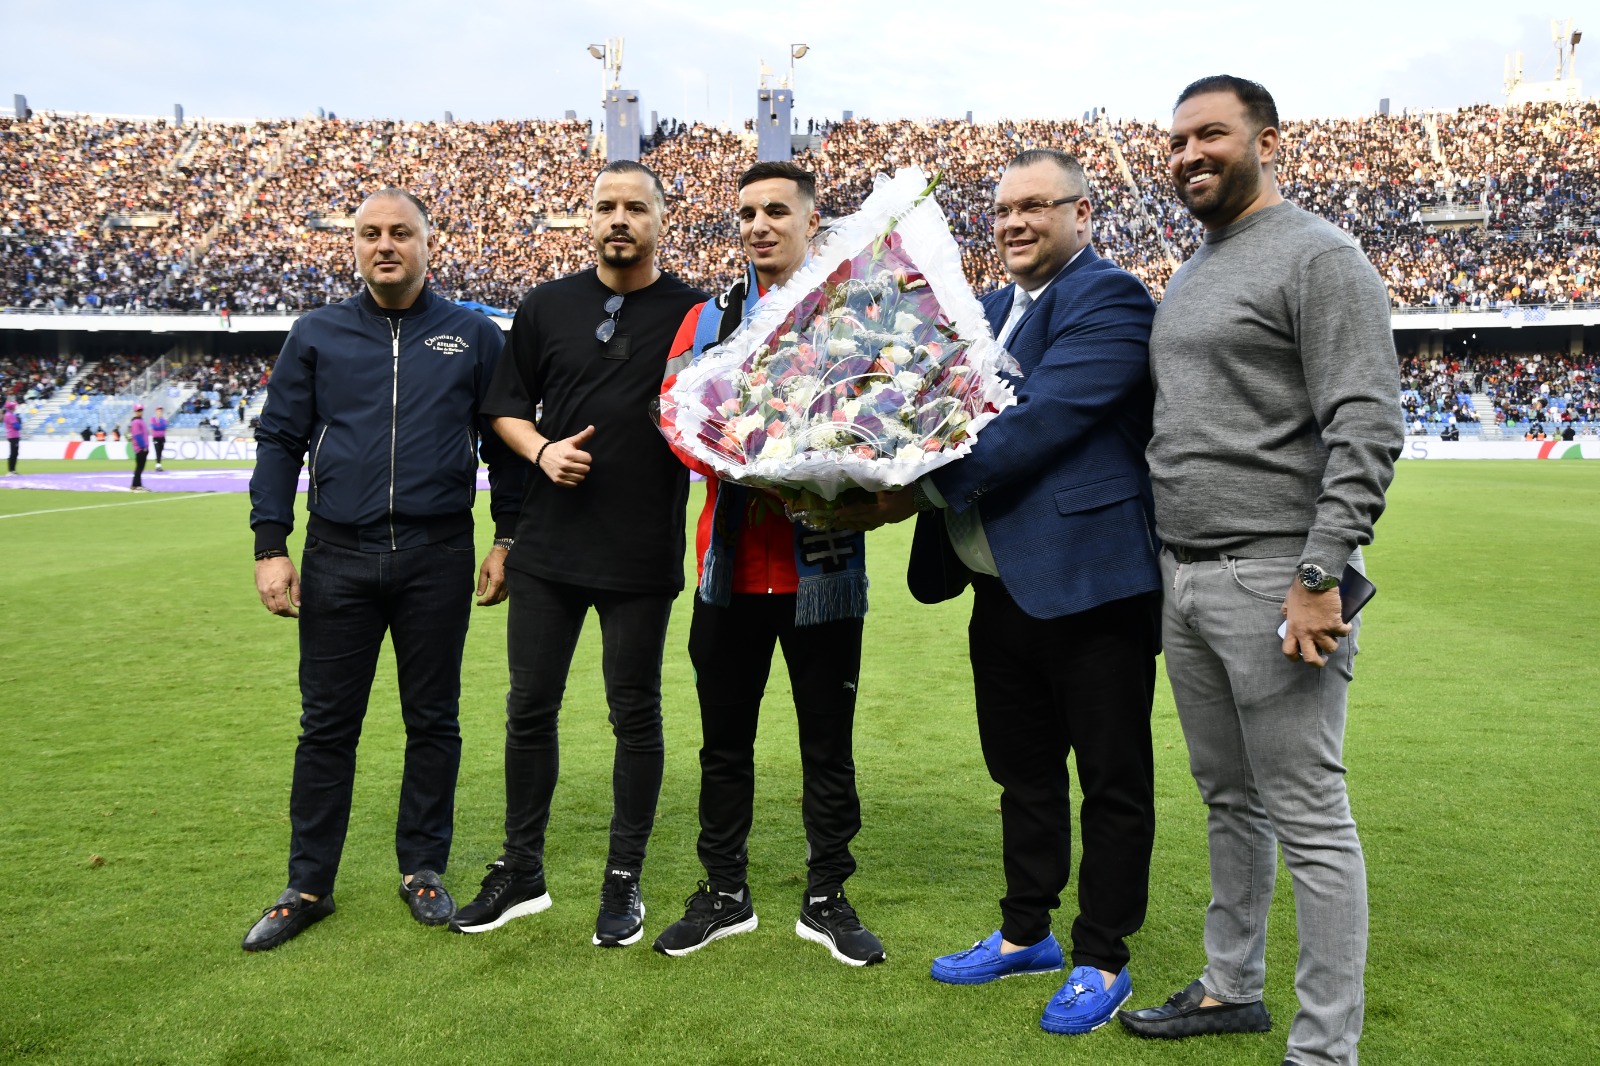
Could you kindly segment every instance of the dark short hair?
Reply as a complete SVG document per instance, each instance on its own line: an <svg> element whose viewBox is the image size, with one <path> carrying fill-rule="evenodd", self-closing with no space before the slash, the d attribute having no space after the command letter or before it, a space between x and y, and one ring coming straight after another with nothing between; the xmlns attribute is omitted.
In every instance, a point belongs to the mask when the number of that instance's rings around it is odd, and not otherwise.
<svg viewBox="0 0 1600 1066"><path fill-rule="evenodd" d="M1268 90L1258 82L1229 75L1214 75L1195 80L1183 90L1175 102L1173 110L1192 97L1201 94L1223 92L1232 93L1243 104L1246 116L1254 128L1253 133L1269 127L1279 130L1279 118L1274 99Z"/></svg>
<svg viewBox="0 0 1600 1066"><path fill-rule="evenodd" d="M431 218L428 209L420 199L408 191L399 187L387 186L370 194L365 200L381 198L392 199L401 199L411 204L419 212L425 228L432 229Z"/></svg>
<svg viewBox="0 0 1600 1066"><path fill-rule="evenodd" d="M757 181L772 179L787 179L794 182L802 195L810 202L815 203L816 197L816 179L813 173L790 161L767 161L754 164L742 173L736 184L736 192Z"/></svg>
<svg viewBox="0 0 1600 1066"><path fill-rule="evenodd" d="M630 160L615 160L608 163L597 172L596 181L604 174L641 174L648 177L653 187L658 203L664 207L666 198L663 184L655 171L644 164Z"/></svg>
<svg viewBox="0 0 1600 1066"><path fill-rule="evenodd" d="M1045 147L1027 149L1014 156L1007 164L1007 169L1027 167L1047 163L1054 165L1063 171L1067 176L1072 192L1087 195L1089 191L1087 179L1080 161L1072 154L1058 149Z"/></svg>

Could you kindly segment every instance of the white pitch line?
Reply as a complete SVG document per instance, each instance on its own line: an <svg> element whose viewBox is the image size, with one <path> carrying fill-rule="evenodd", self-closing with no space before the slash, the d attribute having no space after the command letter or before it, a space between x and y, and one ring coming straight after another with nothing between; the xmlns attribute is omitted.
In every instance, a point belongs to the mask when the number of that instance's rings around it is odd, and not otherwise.
<svg viewBox="0 0 1600 1066"><path fill-rule="evenodd" d="M5 519L84 510L159 503L226 495L222 493L200 493L181 496L164 496L160 498L135 500L122 502L51 509L0 515L0 519Z"/></svg>

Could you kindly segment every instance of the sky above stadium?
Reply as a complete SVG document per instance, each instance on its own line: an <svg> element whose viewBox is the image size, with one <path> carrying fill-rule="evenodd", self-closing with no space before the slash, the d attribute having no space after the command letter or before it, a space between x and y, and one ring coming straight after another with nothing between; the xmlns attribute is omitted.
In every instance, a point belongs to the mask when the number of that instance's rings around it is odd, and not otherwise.
<svg viewBox="0 0 1600 1066"><path fill-rule="evenodd" d="M682 0L576 4L490 0L450 4L396 0L382 5L284 0L267 4L157 0L146 3L0 0L0 25L7 27L0 104L21 92L33 108L161 116L181 102L189 117L294 117L325 109L345 117L423 119L559 118L567 108L599 120L602 69L585 45L623 37L623 87L639 90L643 113L722 124L751 116L761 60L784 77L791 43L807 42L811 52L796 64L795 116L838 119L844 109L872 119L957 117L971 109L975 119L1070 117L1101 105L1114 117L1166 119L1177 90L1196 77L1223 72L1259 79L1274 93L1285 118L1372 113L1383 96L1395 110L1503 102L1503 58L1520 49L1527 80L1551 79L1556 61L1550 19L1581 15L1575 28L1598 33L1572 4L1529 12L1528 4L1463 0L1444 6L1358 0L1326 5L1122 3L973 5L941 0L888 4L819 0L767 8ZM1590 97L1600 94L1599 38L1578 47L1577 70Z"/></svg>

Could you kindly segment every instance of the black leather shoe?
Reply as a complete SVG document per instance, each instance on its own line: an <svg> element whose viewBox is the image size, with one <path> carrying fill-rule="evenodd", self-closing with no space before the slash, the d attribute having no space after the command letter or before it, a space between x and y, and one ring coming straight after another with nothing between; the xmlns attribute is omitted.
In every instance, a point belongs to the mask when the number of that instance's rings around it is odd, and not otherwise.
<svg viewBox="0 0 1600 1066"><path fill-rule="evenodd" d="M256 952L270 950L293 938L309 926L334 912L335 908L332 894L326 895L314 901L303 899L298 890L289 887L250 929L241 945L245 951Z"/></svg>
<svg viewBox="0 0 1600 1066"><path fill-rule="evenodd" d="M1199 1035L1234 1033L1267 1032L1271 1027L1270 1015L1261 1001L1239 1004L1200 1005L1206 993L1202 981L1196 980L1184 989L1174 994L1161 1006L1134 1011L1119 1011L1118 1018L1125 1027L1136 1035L1148 1038L1176 1039Z"/></svg>
<svg viewBox="0 0 1600 1066"><path fill-rule="evenodd" d="M413 917L422 924L433 926L446 924L456 912L455 903L444 887L438 874L432 870L422 869L414 874L409 885L402 878L399 890L400 896L408 903Z"/></svg>

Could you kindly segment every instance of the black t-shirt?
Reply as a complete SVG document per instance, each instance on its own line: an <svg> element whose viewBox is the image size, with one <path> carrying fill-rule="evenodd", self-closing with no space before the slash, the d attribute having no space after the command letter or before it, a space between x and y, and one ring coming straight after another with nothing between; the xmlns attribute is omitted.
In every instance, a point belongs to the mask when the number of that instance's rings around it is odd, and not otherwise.
<svg viewBox="0 0 1600 1066"><path fill-rule="evenodd" d="M650 286L626 294L609 345L595 338L596 326L610 317L602 306L614 294L591 269L536 286L521 302L482 413L537 421L541 434L558 441L594 424L596 433L583 447L593 456L590 472L578 487L558 487L541 472L534 472L507 566L544 579L595 588L642 593L675 593L682 590L687 470L671 452L651 417L651 404L659 395L672 340L688 311L708 297L665 272Z"/></svg>

